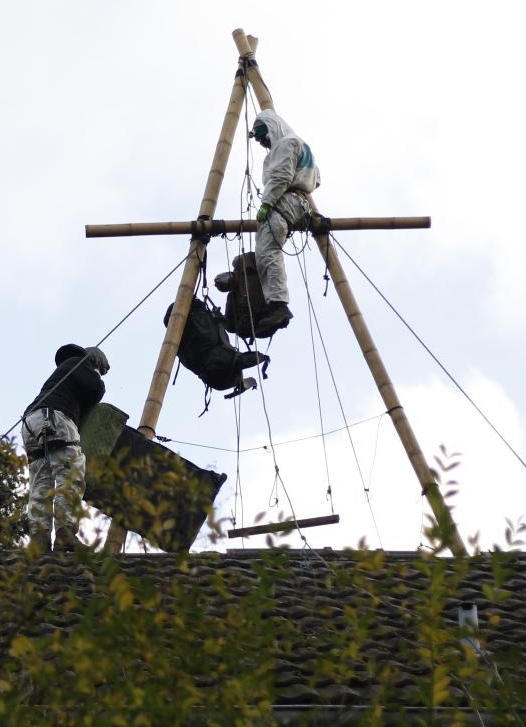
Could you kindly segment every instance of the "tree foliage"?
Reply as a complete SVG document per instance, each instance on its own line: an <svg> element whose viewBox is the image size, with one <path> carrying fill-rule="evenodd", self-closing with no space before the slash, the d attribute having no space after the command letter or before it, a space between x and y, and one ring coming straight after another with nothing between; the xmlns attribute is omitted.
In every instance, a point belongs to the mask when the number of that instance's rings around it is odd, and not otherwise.
<svg viewBox="0 0 526 727"><path fill-rule="evenodd" d="M260 552L243 572L223 567L226 559L218 553L117 557L90 549L71 554L38 556L29 548L5 552L0 567L0 723L6 727L85 727L244 726L277 724L276 701L288 675L282 671L300 652L309 655L296 667L313 695L321 684L340 691L331 724L383 726L398 714L401 725L469 724L475 715L496 715L494 724L518 724L526 703L521 643L495 650L491 640L499 630L503 604L512 597L522 560L512 551L450 559L436 556L443 547L438 529L431 521L427 533L432 550L416 553L410 565L379 551L357 550L332 559L329 554L304 552L300 566L316 576L316 592L302 591L298 554L276 546ZM469 626L461 629L452 614L482 562L484 574L484 628L476 635ZM291 724L321 724L324 704L298 713ZM284 611L282 593L294 593L311 618L300 619L297 613ZM367 684L368 701L359 698L362 685ZM211 523L219 539L218 524ZM152 529L160 527L154 516Z"/></svg>
<svg viewBox="0 0 526 727"><path fill-rule="evenodd" d="M28 532L28 522L24 510L27 504L27 480L25 476L26 458L17 454L13 443L6 439L1 439L0 445L0 550L11 548L21 544L24 537Z"/></svg>

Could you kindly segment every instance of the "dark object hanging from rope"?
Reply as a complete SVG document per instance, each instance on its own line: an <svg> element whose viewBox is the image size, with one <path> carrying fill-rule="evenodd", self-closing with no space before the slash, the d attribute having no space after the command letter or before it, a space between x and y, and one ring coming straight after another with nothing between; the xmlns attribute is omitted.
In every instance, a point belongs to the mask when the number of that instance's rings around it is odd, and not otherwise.
<svg viewBox="0 0 526 727"><path fill-rule="evenodd" d="M226 333L220 309L215 307L208 307L204 301L194 297L178 351L180 363L198 376L208 388L219 390L234 389L224 398L231 398L251 388L256 388L256 381L251 377L244 379L242 373L244 369L263 364L262 372L263 378L267 378L266 370L270 361L270 357L261 353L250 351L242 353L232 346ZM168 308L164 317L164 325L167 326L173 307L172 303Z"/></svg>
<svg viewBox="0 0 526 727"><path fill-rule="evenodd" d="M215 277L215 286L222 292L228 292L225 310L225 327L227 331L235 333L245 340L254 339L254 331L257 330L259 320L270 313L270 309L264 298L260 281L257 271L255 253L251 251L237 256L232 263L233 270ZM272 329L267 329L263 334L257 333L256 338L269 338L278 330L279 325Z"/></svg>

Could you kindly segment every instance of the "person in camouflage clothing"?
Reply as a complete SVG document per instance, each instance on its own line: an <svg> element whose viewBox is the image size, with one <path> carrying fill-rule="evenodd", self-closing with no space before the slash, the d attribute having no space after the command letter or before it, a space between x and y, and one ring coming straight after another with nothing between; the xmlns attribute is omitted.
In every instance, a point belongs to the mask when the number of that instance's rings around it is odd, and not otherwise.
<svg viewBox="0 0 526 727"><path fill-rule="evenodd" d="M44 383L39 394L27 408L23 416L22 437L29 464L29 494L28 513L31 541L42 551L49 551L51 547L51 531L55 519L55 550L72 550L78 542L76 535L78 528L81 503L85 488L85 458L80 445L79 424L84 413L102 399L106 389L100 377L106 374L110 367L104 353L96 347L83 348L74 344L66 344L58 349L55 356L56 369Z"/></svg>

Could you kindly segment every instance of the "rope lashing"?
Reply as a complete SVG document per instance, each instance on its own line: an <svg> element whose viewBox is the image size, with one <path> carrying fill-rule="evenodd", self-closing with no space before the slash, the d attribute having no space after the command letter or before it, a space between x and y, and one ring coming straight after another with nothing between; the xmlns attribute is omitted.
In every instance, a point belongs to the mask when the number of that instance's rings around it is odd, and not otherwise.
<svg viewBox="0 0 526 727"><path fill-rule="evenodd" d="M316 234L329 234L332 229L332 220L330 217L326 217L317 213L312 215L311 219L314 227L316 228Z"/></svg>
<svg viewBox="0 0 526 727"><path fill-rule="evenodd" d="M225 219L213 220L207 215L201 215L197 220L191 221L191 235L193 239L198 239L206 245L209 241L211 237L222 236L226 236L227 233ZM211 223L211 227L209 228L203 224L205 222Z"/></svg>
<svg viewBox="0 0 526 727"><path fill-rule="evenodd" d="M391 415L391 413L398 409L402 410L403 409L402 405L396 405L387 410L386 411L387 414Z"/></svg>
<svg viewBox="0 0 526 727"><path fill-rule="evenodd" d="M145 429L147 429L153 432L154 438L156 437L155 429L149 425L145 424L138 426L138 430Z"/></svg>

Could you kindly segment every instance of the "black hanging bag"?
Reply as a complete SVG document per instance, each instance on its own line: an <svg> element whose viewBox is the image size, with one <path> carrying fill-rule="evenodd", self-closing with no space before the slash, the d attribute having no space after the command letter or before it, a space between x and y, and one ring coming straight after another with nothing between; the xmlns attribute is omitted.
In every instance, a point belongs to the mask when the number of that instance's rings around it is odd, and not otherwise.
<svg viewBox="0 0 526 727"><path fill-rule="evenodd" d="M218 308L209 308L204 301L194 297L189 313L179 348L178 354L181 364L195 374L209 387L219 390L234 388L240 390L235 393L240 393L250 387L244 386L242 373L244 369L264 362L263 375L266 378L266 367L270 360L268 356L251 352L241 353L231 345L223 323L223 318ZM168 308L164 317L164 323L167 327L173 305L172 303Z"/></svg>
<svg viewBox="0 0 526 727"><path fill-rule="evenodd" d="M251 251L235 257L232 264L232 272L218 275L215 279L215 285L222 292L228 292L225 310L225 327L227 331L235 333L244 339L252 339L259 320L270 310L265 301L256 265L255 253ZM265 331L265 335L257 335L258 338L271 337L276 331ZM251 318L251 312L254 325L253 330Z"/></svg>

